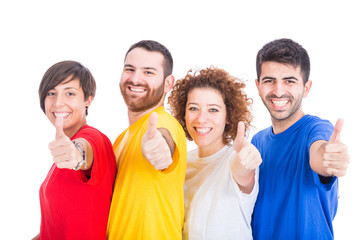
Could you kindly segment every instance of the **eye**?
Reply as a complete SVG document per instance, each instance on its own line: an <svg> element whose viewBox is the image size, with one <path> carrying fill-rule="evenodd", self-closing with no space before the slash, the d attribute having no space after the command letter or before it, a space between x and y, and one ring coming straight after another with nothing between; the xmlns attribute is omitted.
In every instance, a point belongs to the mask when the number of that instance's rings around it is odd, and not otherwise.
<svg viewBox="0 0 360 240"><path fill-rule="evenodd" d="M144 73L147 75L154 75L154 73L150 71L145 71Z"/></svg>
<svg viewBox="0 0 360 240"><path fill-rule="evenodd" d="M50 91L50 92L47 93L46 96L55 96L55 92Z"/></svg>
<svg viewBox="0 0 360 240"><path fill-rule="evenodd" d="M134 69L129 67L125 67L123 70L123 71L128 72L134 72Z"/></svg>
<svg viewBox="0 0 360 240"><path fill-rule="evenodd" d="M209 108L209 112L219 112L219 110L215 108L211 108L210 110Z"/></svg>
<svg viewBox="0 0 360 240"><path fill-rule="evenodd" d="M262 82L266 84L267 82L267 84L272 83L275 81L271 79L266 79L268 80L265 80Z"/></svg>
<svg viewBox="0 0 360 240"><path fill-rule="evenodd" d="M197 111L198 109L199 108L192 106L194 107L189 107L188 110L191 111Z"/></svg>
<svg viewBox="0 0 360 240"><path fill-rule="evenodd" d="M67 96L75 96L75 93L71 92L66 93Z"/></svg>
<svg viewBox="0 0 360 240"><path fill-rule="evenodd" d="M287 80L286 83L290 84L294 84L296 82L293 80Z"/></svg>

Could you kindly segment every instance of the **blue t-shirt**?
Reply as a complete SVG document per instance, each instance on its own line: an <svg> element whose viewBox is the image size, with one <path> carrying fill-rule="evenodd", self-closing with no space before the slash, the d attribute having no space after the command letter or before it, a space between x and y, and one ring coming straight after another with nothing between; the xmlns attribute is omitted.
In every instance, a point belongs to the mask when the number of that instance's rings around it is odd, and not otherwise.
<svg viewBox="0 0 360 240"><path fill-rule="evenodd" d="M255 205L252 222L253 234L254 239L333 239L333 232L332 221L335 216L337 208L337 197L338 182L336 177L333 177L329 183L323 184L320 180L319 175L311 169L309 153L310 147L315 141L322 140L328 141L333 131L333 126L329 121L323 120L315 116L306 115L285 131L279 134L273 134L272 127L262 130L253 137L252 142L258 149L261 154L263 161L260 166L259 191L257 201Z"/></svg>

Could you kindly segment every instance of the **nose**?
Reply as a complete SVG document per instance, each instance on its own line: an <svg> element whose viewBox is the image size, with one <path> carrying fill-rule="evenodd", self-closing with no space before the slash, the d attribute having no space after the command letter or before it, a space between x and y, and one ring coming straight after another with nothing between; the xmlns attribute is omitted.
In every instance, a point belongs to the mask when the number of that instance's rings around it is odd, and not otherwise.
<svg viewBox="0 0 360 240"><path fill-rule="evenodd" d="M272 93L273 91L273 94L280 98L282 96L285 94L286 94L286 90L284 85L283 85L281 81L277 81L276 84L275 83Z"/></svg>
<svg viewBox="0 0 360 240"><path fill-rule="evenodd" d="M141 72L136 70L131 74L131 75L129 79L130 79L133 84L136 85L141 84L142 80L141 82Z"/></svg>
<svg viewBox="0 0 360 240"><path fill-rule="evenodd" d="M56 107L60 107L64 105L64 96L63 96L60 94L59 93L56 97L56 99L55 103Z"/></svg>
<svg viewBox="0 0 360 240"><path fill-rule="evenodd" d="M203 123L207 121L208 119L208 115L206 110L200 110L197 115L197 120L199 123Z"/></svg>

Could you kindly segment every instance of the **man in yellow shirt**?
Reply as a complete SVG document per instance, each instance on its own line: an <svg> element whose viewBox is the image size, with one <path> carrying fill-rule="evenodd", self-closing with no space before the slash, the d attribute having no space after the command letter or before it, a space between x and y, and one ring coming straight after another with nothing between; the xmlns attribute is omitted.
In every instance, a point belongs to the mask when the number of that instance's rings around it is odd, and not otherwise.
<svg viewBox="0 0 360 240"><path fill-rule="evenodd" d="M153 41L141 41L131 46L126 55L120 83L120 89L128 110L129 127L117 137L113 146L117 159L118 169L109 217L107 235L108 239L181 239L184 214L183 188L186 166L186 139L181 125L169 114L165 110L163 106L166 93L170 91L175 81L172 72L173 62L170 52L160 43Z"/></svg>

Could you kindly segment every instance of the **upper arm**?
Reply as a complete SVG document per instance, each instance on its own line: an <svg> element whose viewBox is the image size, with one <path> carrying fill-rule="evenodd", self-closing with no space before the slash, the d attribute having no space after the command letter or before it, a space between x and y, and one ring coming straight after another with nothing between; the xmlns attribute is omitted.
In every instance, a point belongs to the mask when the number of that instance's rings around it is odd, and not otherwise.
<svg viewBox="0 0 360 240"><path fill-rule="evenodd" d="M169 147L171 154L171 156L173 156L175 149L175 143L169 131L165 128L158 128L158 130L159 130L166 141Z"/></svg>
<svg viewBox="0 0 360 240"><path fill-rule="evenodd" d="M80 169L85 170L90 169L92 165L93 161L93 150L91 144L84 138L77 138L73 140L76 143L81 143L82 146L84 146L85 153L86 155L86 168L84 168L85 166L84 166Z"/></svg>

